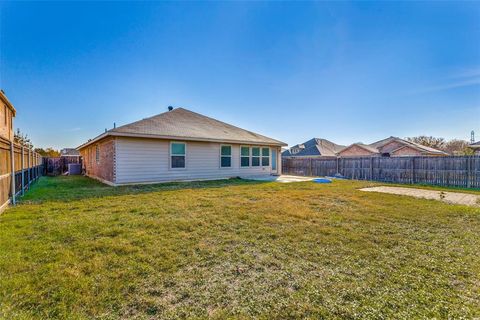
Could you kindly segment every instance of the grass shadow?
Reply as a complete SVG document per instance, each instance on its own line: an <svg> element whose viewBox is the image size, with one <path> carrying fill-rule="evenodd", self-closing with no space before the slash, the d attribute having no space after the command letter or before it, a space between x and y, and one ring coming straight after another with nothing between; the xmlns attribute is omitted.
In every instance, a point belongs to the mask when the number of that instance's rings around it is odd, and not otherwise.
<svg viewBox="0 0 480 320"><path fill-rule="evenodd" d="M47 201L54 201L65 202L85 199L148 193L162 191L189 189L220 188L230 186L261 184L267 183L270 181L261 181L236 178L217 180L182 182L171 182L151 184L122 186L112 187L90 178L82 176L59 176L55 177L41 177L24 196L18 198L20 204L39 203Z"/></svg>

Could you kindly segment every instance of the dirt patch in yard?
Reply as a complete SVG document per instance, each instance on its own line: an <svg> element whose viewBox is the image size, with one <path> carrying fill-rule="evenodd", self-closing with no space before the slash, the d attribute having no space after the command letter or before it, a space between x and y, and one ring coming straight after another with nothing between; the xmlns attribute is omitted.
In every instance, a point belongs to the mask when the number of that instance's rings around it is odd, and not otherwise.
<svg viewBox="0 0 480 320"><path fill-rule="evenodd" d="M410 196L418 198L432 199L441 201L449 203L466 205L471 206L480 206L480 196L478 195L464 193L454 192L439 191L420 189L398 187L381 186L377 187L373 187L360 189L361 191L385 193Z"/></svg>

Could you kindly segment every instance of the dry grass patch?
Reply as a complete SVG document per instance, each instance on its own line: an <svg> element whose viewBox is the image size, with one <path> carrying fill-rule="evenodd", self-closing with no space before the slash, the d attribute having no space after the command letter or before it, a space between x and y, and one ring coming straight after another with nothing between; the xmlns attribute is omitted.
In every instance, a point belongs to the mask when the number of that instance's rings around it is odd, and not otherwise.
<svg viewBox="0 0 480 320"><path fill-rule="evenodd" d="M364 193L356 189L372 184L340 180L328 185L309 182L285 184L252 182L239 180L112 188L82 177L43 178L17 207L10 209L0 216L0 316L4 318L96 318L100 319L251 318L277 319L312 318L471 318L480 316L480 236L480 214L479 209L445 204L438 201L406 198L385 194Z"/></svg>

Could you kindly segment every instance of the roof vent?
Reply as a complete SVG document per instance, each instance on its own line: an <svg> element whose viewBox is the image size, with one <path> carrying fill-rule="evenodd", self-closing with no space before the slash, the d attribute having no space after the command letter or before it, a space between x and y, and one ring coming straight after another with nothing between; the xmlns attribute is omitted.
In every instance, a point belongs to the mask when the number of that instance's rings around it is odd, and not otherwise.
<svg viewBox="0 0 480 320"><path fill-rule="evenodd" d="M173 106L168 106L168 111L172 111L174 109Z"/></svg>

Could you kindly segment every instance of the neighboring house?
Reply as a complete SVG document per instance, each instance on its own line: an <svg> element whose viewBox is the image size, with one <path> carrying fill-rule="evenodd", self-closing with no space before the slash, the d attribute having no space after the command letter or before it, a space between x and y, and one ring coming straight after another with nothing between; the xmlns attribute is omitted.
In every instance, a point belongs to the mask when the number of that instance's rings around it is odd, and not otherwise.
<svg viewBox="0 0 480 320"><path fill-rule="evenodd" d="M263 175L281 174L281 147L287 145L283 142L260 135L182 108L177 108L170 111L107 131L77 148L82 156L84 168L87 175L111 185L164 182L169 181L219 179L234 177L245 177Z"/></svg>
<svg viewBox="0 0 480 320"><path fill-rule="evenodd" d="M473 149L475 153L475 155L480 155L480 141L477 141L477 142L470 144L469 147Z"/></svg>
<svg viewBox="0 0 480 320"><path fill-rule="evenodd" d="M289 158L309 158L332 157L336 157L338 152L346 146L338 145L328 140L324 139L317 138L313 138L303 143L293 146L289 149L282 152L282 157Z"/></svg>
<svg viewBox="0 0 480 320"><path fill-rule="evenodd" d="M13 119L16 114L16 110L10 102L3 91L4 90L0 90L0 137L5 139L9 141L13 141L14 137L13 123Z"/></svg>
<svg viewBox="0 0 480 320"><path fill-rule="evenodd" d="M338 157L377 156L391 157L406 156L444 156L449 155L445 152L429 147L392 136L388 138L378 141L368 145L360 143L355 143L347 147L338 153Z"/></svg>
<svg viewBox="0 0 480 320"><path fill-rule="evenodd" d="M60 156L63 157L74 158L78 158L81 156L79 151L77 149L73 148L65 148L60 151Z"/></svg>
<svg viewBox="0 0 480 320"><path fill-rule="evenodd" d="M302 144L295 145L282 153L282 157L287 158L318 158L323 157L327 158L338 157L367 157L371 156L378 157L417 156L444 156L449 154L442 151L415 143L396 137L390 137L370 144L356 143L346 146L339 145L325 139L314 138Z"/></svg>

